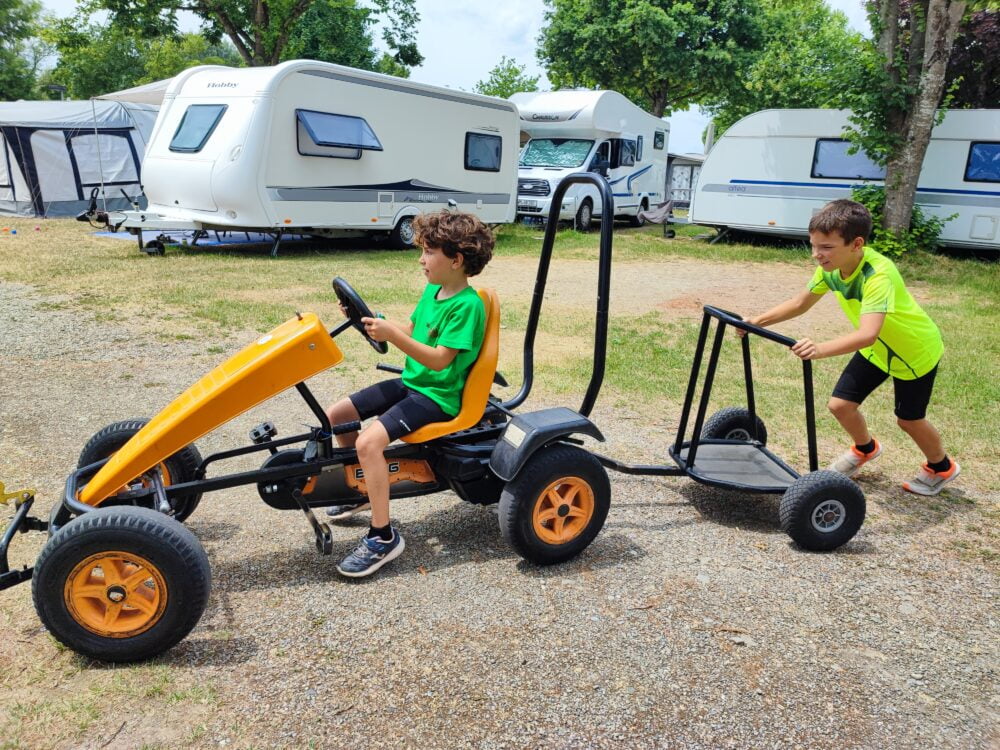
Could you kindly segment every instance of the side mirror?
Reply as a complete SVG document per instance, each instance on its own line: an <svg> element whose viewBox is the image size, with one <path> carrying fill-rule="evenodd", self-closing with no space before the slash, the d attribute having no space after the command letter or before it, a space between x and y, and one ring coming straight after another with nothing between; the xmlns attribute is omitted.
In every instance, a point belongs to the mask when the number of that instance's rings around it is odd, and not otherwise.
<svg viewBox="0 0 1000 750"><path fill-rule="evenodd" d="M606 177L610 166L610 161L603 159L595 159L592 163L590 171L594 172Z"/></svg>

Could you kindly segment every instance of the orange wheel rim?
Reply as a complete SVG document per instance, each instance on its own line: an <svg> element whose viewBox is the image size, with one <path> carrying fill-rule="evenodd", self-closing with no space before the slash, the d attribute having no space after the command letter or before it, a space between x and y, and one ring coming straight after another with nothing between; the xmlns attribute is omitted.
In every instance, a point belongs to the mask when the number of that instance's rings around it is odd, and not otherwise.
<svg viewBox="0 0 1000 750"><path fill-rule="evenodd" d="M564 544L578 537L589 524L594 512L595 503L593 490L590 485L579 477L565 477L552 482L539 496L535 503L532 515L533 529L538 538L549 544Z"/></svg>
<svg viewBox="0 0 1000 750"><path fill-rule="evenodd" d="M124 552L108 551L92 555L76 565L66 580L64 591L65 602L74 620L83 627L97 635L113 638L133 637L149 629L159 621L165 609L168 595L164 577L157 567L141 556Z"/></svg>

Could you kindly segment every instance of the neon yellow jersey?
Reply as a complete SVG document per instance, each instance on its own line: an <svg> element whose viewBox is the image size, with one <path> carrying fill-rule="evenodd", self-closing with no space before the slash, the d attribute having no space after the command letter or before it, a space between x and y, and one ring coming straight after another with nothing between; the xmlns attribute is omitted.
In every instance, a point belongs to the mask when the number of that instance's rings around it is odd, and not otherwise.
<svg viewBox="0 0 1000 750"><path fill-rule="evenodd" d="M438 300L436 296L440 289L439 285L428 284L411 317L414 326L413 339L430 347L445 346L459 351L450 364L440 371L431 370L410 357L406 357L402 379L406 386L427 396L439 405L446 414L454 417L460 410L462 394L469 370L479 355L485 331L485 308L477 292L471 287L467 287L457 294L445 300Z"/></svg>
<svg viewBox="0 0 1000 750"><path fill-rule="evenodd" d="M935 323L910 295L894 263L873 249L866 247L861 261L850 277L842 278L839 270L829 273L817 268L807 288L818 296L832 290L839 304L854 327L859 328L861 315L868 313L885 313L885 320L875 345L859 350L863 357L893 377L903 380L911 380L925 375L936 366L943 352L943 344L940 332Z"/></svg>

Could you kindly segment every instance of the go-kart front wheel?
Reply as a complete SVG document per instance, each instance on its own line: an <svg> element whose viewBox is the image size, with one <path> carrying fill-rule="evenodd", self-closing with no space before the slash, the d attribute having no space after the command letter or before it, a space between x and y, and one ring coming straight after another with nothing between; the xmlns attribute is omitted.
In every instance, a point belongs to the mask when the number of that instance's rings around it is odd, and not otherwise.
<svg viewBox="0 0 1000 750"><path fill-rule="evenodd" d="M66 525L50 538L36 562L32 579L34 605L43 624L60 643L87 657L110 662L132 662L151 658L173 647L195 627L208 602L211 574L206 552L193 533L182 524L156 511L135 507L96 508Z"/></svg>
<svg viewBox="0 0 1000 750"><path fill-rule="evenodd" d="M133 419L113 423L96 432L88 441L81 452L78 462L78 468L112 456L146 425L147 419ZM193 481L202 458L196 447L192 443L157 464L164 486ZM193 493L189 495L177 496L169 498L174 518L182 522L192 514L200 501L202 493ZM148 473L134 479L129 483L129 487L146 487L151 485L151 479Z"/></svg>
<svg viewBox="0 0 1000 750"><path fill-rule="evenodd" d="M501 494L498 513L502 535L523 558L535 563L545 565L563 562L577 555L591 543L603 527L610 507L610 484L606 470L592 454L575 446L557 444L542 449L533 455Z"/></svg>

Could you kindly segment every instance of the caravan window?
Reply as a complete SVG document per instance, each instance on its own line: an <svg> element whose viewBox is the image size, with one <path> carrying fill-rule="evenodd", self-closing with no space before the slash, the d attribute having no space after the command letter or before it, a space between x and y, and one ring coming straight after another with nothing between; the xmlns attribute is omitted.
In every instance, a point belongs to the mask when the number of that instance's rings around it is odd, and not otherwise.
<svg viewBox="0 0 1000 750"><path fill-rule="evenodd" d="M637 138L637 142L635 160L640 162L642 161L643 143L644 138L641 134Z"/></svg>
<svg viewBox="0 0 1000 750"><path fill-rule="evenodd" d="M611 167L614 168L624 166L634 166L636 157L636 142L631 140L621 139L612 139Z"/></svg>
<svg viewBox="0 0 1000 750"><path fill-rule="evenodd" d="M664 131L657 130L654 134L654 139L653 146L654 150L663 150L665 145L666 136Z"/></svg>
<svg viewBox="0 0 1000 750"><path fill-rule="evenodd" d="M1000 182L1000 142L973 142L970 147L964 179L968 181L985 182Z"/></svg>
<svg viewBox="0 0 1000 750"><path fill-rule="evenodd" d="M360 159L364 150L382 151L383 147L373 130L364 118L354 116L296 109L298 152L303 155L321 156L337 158Z"/></svg>
<svg viewBox="0 0 1000 750"><path fill-rule="evenodd" d="M501 136L479 134L468 132L465 138L465 149L464 164L466 170L499 172L501 163L502 141Z"/></svg>
<svg viewBox="0 0 1000 750"><path fill-rule="evenodd" d="M169 150L176 152L182 152L195 153L201 151L227 109L227 105L205 105L197 104L189 106L185 112L169 146Z"/></svg>
<svg viewBox="0 0 1000 750"><path fill-rule="evenodd" d="M527 167L578 167L583 164L593 145L593 140L557 138L540 138L530 140L522 152L519 165Z"/></svg>
<svg viewBox="0 0 1000 750"><path fill-rule="evenodd" d="M817 139L814 154L811 176L815 178L854 179L885 179L885 168L876 164L862 151L849 155L852 144L844 139Z"/></svg>

